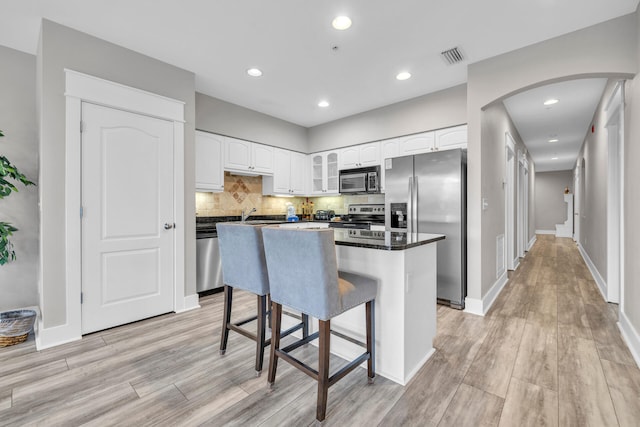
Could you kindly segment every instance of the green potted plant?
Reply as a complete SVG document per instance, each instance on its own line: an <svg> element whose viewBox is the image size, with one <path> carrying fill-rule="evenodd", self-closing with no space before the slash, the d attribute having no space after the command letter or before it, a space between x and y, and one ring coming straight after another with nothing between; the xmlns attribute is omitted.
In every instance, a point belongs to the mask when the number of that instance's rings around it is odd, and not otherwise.
<svg viewBox="0 0 640 427"><path fill-rule="evenodd" d="M15 310L1 313L0 314L0 347L16 344L27 339L28 334L35 322L36 312L32 310ZM19 182L26 186L35 184L32 182L13 165L5 156L0 155L0 199L7 197L13 192L17 192L18 190L15 184ZM0 266L4 265L16 259L16 256L10 238L18 229L8 222L0 221ZM0 129L0 137L4 137L3 133Z"/></svg>

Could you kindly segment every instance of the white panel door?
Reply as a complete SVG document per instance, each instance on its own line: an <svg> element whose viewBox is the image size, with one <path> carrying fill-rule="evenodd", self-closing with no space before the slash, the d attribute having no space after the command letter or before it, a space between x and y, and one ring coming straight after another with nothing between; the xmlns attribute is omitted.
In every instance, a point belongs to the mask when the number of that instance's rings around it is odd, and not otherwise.
<svg viewBox="0 0 640 427"><path fill-rule="evenodd" d="M173 311L174 301L173 158L173 123L158 119L114 109L83 103L82 108L83 131L82 136L82 204L83 208L82 231L82 333L88 333Z"/></svg>
<svg viewBox="0 0 640 427"><path fill-rule="evenodd" d="M274 147L269 146L260 144L253 144L252 149L252 170L255 172L266 173L270 174L274 172Z"/></svg>

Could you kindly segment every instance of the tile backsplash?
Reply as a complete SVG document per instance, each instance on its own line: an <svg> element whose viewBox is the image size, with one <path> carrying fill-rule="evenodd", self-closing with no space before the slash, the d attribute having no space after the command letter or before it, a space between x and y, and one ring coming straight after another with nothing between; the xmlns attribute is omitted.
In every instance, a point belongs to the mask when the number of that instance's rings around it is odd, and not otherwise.
<svg viewBox="0 0 640 427"><path fill-rule="evenodd" d="M285 215L288 204L292 203L300 215L302 211L302 205L308 201L313 203L315 213L318 209L333 210L338 214L346 214L348 205L360 203L384 203L384 195L327 196L323 197L295 197L291 198L267 196L262 196L262 176L246 176L232 175L225 171L224 184L224 192L216 193L196 192L196 216L239 216L242 209L249 210L256 208L255 215Z"/></svg>

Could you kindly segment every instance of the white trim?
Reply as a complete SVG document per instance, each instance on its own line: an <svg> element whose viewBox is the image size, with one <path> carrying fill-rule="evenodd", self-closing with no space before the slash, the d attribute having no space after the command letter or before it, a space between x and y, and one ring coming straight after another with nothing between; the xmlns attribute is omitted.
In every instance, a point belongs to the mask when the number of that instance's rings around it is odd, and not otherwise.
<svg viewBox="0 0 640 427"><path fill-rule="evenodd" d="M607 300L616 303L620 303L623 290L624 253L623 249L624 223L623 217L624 207L623 203L624 160L622 154L624 143L624 120L623 81L618 81L613 91L606 108L607 150L608 157L607 172L607 283Z"/></svg>
<svg viewBox="0 0 640 427"><path fill-rule="evenodd" d="M513 261L513 271L517 270L520 264L520 257L516 257Z"/></svg>
<svg viewBox="0 0 640 427"><path fill-rule="evenodd" d="M174 219L179 231L174 234L174 311L180 311L195 308L192 295L185 299L185 259L184 206L184 102L172 99L70 70L65 69L66 121L65 162L65 235L66 281L65 290L66 320L65 324L48 328L40 327L36 343L38 349L54 346L82 338L82 320L80 299L81 285L81 225L79 216L81 199L81 156L80 148L81 140L80 127L82 102L88 101L112 108L116 108L172 121L174 125L174 161L173 165L174 187Z"/></svg>
<svg viewBox="0 0 640 427"><path fill-rule="evenodd" d="M505 286L508 282L508 276L506 271L494 284L486 295L481 300L469 297L465 298L465 307L464 312L484 316L489 310Z"/></svg>
<svg viewBox="0 0 640 427"><path fill-rule="evenodd" d="M636 329L633 326L630 321L624 313L620 311L618 326L621 332L621 334L631 353L635 361L637 366L640 367L640 335Z"/></svg>
<svg viewBox="0 0 640 427"><path fill-rule="evenodd" d="M515 179L514 172L516 163L515 144L513 138L509 132L505 132L505 166L504 189L505 195L504 199L505 207L505 258L507 270L516 268L512 258L516 252L514 242L516 238L515 215L516 210L514 192Z"/></svg>
<svg viewBox="0 0 640 427"><path fill-rule="evenodd" d="M86 102L91 102L110 107L165 119L176 122L184 122L184 102L149 92L68 69L64 69L65 73L65 96L79 98Z"/></svg>
<svg viewBox="0 0 640 427"><path fill-rule="evenodd" d="M536 235L537 234L544 235L555 235L556 231L554 230L535 230Z"/></svg>
<svg viewBox="0 0 640 427"><path fill-rule="evenodd" d="M403 381L398 382L403 386L407 385L411 380L420 370L428 360L432 357L436 350L435 348L432 348L425 356L423 359L418 362L413 370L407 373L405 373L405 377ZM364 364L360 366L365 368Z"/></svg>
<svg viewBox="0 0 640 427"><path fill-rule="evenodd" d="M176 309L176 313L180 313L197 309L202 308L199 304L199 296L196 292L196 294L185 296L183 299L182 308L178 310L179 309Z"/></svg>
<svg viewBox="0 0 640 427"><path fill-rule="evenodd" d="M607 293L607 285L606 283L598 271L595 265L592 261L589 256L580 243L578 243L578 248L581 255L594 279L601 294L604 300L607 301L606 295Z"/></svg>
<svg viewBox="0 0 640 427"><path fill-rule="evenodd" d="M64 344L81 339L82 337L79 329L68 323L63 325L47 328L42 327L42 319L40 319L36 331L35 342L36 340L36 349L39 351L48 348Z"/></svg>
<svg viewBox="0 0 640 427"><path fill-rule="evenodd" d="M527 246L527 251L530 251L533 246L536 242L537 241L537 237L538 236L534 235L529 242Z"/></svg>

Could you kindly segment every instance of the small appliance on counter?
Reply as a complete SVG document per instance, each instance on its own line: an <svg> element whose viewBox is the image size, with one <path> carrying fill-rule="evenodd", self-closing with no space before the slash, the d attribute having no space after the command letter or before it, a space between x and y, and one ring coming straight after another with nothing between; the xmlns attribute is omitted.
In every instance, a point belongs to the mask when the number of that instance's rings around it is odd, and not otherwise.
<svg viewBox="0 0 640 427"><path fill-rule="evenodd" d="M317 210L315 214L315 220L324 221L331 221L335 216L335 211L333 210Z"/></svg>

